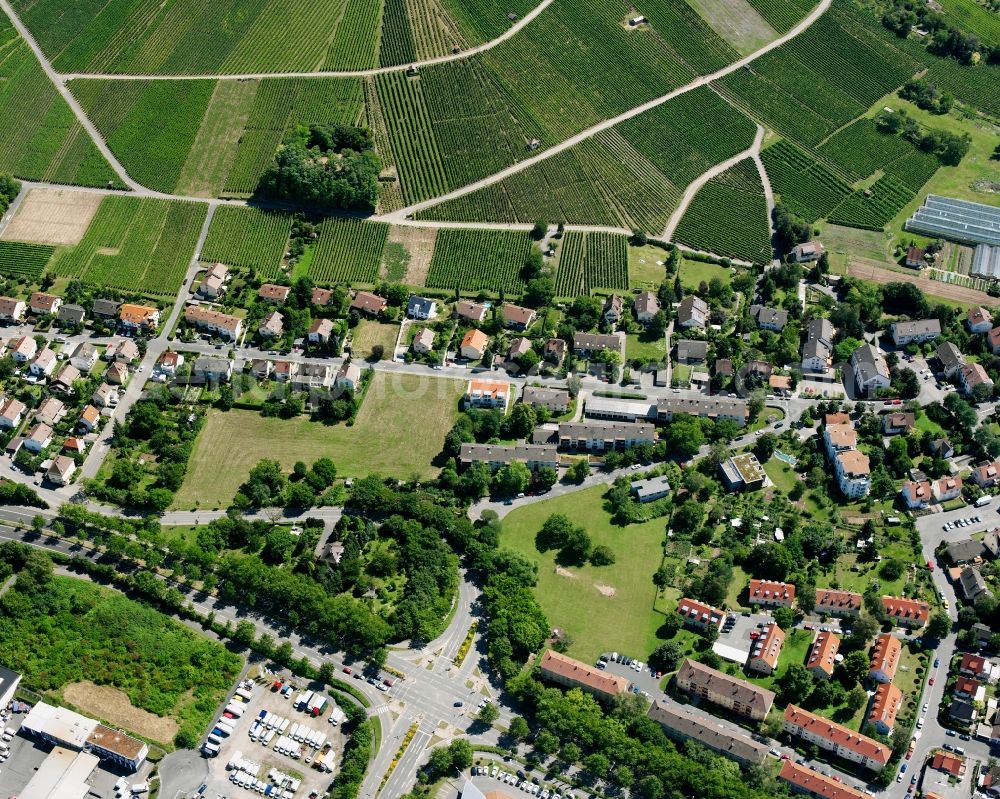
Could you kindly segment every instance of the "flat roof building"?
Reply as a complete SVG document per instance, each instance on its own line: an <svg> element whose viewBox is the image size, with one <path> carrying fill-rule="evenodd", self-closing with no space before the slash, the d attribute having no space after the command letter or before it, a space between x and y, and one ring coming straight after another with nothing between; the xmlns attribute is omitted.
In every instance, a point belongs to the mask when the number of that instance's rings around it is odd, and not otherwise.
<svg viewBox="0 0 1000 799"><path fill-rule="evenodd" d="M17 794L22 799L84 799L89 793L92 787L87 781L96 768L99 762L98 758L91 754L56 746L49 754L24 788Z"/></svg>

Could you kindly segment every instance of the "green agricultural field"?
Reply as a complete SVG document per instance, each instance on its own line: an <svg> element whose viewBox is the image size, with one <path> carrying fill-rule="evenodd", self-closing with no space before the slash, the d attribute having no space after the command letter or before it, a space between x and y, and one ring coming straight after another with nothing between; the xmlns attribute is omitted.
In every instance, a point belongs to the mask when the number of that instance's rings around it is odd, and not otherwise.
<svg viewBox="0 0 1000 799"><path fill-rule="evenodd" d="M205 205L194 203L122 196L108 196L103 199L81 242L73 247L60 249L52 259L50 268L56 275L80 279L87 283L155 296L174 296L179 289L191 260L199 233L207 212Z"/></svg>
<svg viewBox="0 0 1000 799"><path fill-rule="evenodd" d="M0 241L0 274L19 280L25 279L34 280L41 276L54 252L55 248L51 246L9 241Z"/></svg>
<svg viewBox="0 0 1000 799"><path fill-rule="evenodd" d="M675 241L698 250L757 263L768 262L771 257L766 203L757 170L751 159L745 159L722 174L708 181L696 194L681 219L674 234Z"/></svg>
<svg viewBox="0 0 1000 799"><path fill-rule="evenodd" d="M609 289L613 291L629 291L627 239L624 235L598 232L582 233L570 231L564 235L555 284L557 296L575 297L584 294L588 294L597 289Z"/></svg>
<svg viewBox="0 0 1000 799"><path fill-rule="evenodd" d="M20 178L58 183L105 187L110 184L117 188L125 188L42 70L30 48L18 35L6 16L0 14L0 117L4 122L0 129L0 172L9 172Z"/></svg>
<svg viewBox="0 0 1000 799"><path fill-rule="evenodd" d="M500 545L522 553L539 564L538 582L535 592L551 626L563 628L572 639L569 655L592 662L601 652L615 650L645 659L659 642L656 635L666 612L673 612L673 607L653 607L656 591L651 578L661 562L665 528L664 519L623 527L615 527L603 507L604 486L597 486L567 495L541 501L513 511L504 518ZM605 567L586 566L557 571L553 552L539 554L533 540L546 519L553 513L561 513L585 527L595 545L609 545L616 557L616 564Z"/></svg>
<svg viewBox="0 0 1000 799"><path fill-rule="evenodd" d="M166 616L111 589L73 578L54 576L44 590L22 595L16 583L4 599L5 613L0 615L0 641L6 665L22 674L26 688L56 696L68 686L85 681L124 692L143 716L161 717L163 723L155 726L170 734L153 738L169 748L178 729L196 741L202 734L242 666L240 657ZM114 708L88 707L89 713L134 730L129 718L109 718Z"/></svg>
<svg viewBox="0 0 1000 799"><path fill-rule="evenodd" d="M826 217L851 191L850 185L787 140L781 139L763 151L761 156L774 192L780 202L809 222Z"/></svg>
<svg viewBox="0 0 1000 799"><path fill-rule="evenodd" d="M389 231L389 225L352 219L327 219L319 225L319 237L315 245L315 253L309 268L309 276L318 283L332 283L341 282L374 284L377 278L378 268Z"/></svg>
<svg viewBox="0 0 1000 799"><path fill-rule="evenodd" d="M261 276L274 277L279 274L281 262L287 246L292 224L292 214L259 208L223 205L216 208L200 258L204 263L221 262L228 265L252 269Z"/></svg>
<svg viewBox="0 0 1000 799"><path fill-rule="evenodd" d="M779 33L784 33L791 29L814 5L808 0L749 0L750 3L771 26Z"/></svg>
<svg viewBox="0 0 1000 799"><path fill-rule="evenodd" d="M174 508L226 507L255 464L263 458L278 459L287 470L299 459L309 463L324 455L333 459L343 477L359 477L374 473L406 479L416 474L426 478L438 473L431 461L441 452L445 437L458 415L458 402L465 389L464 381L379 372L375 375L353 426L319 424L304 417L292 420L264 417L252 411L211 412L195 444L186 478L175 498ZM419 430L421 435L414 437L413 430Z"/></svg>
<svg viewBox="0 0 1000 799"><path fill-rule="evenodd" d="M438 234L425 286L432 288L497 291L501 289L514 295L524 290L520 273L526 263L531 245L530 237L524 232L487 230L443 229Z"/></svg>

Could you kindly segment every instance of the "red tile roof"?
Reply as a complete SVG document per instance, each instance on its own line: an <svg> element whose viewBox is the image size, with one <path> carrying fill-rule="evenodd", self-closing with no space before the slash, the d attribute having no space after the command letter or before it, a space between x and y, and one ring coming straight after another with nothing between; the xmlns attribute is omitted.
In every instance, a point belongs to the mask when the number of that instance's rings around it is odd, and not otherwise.
<svg viewBox="0 0 1000 799"><path fill-rule="evenodd" d="M888 678L890 682L894 678L898 665L902 648L901 641L890 634L882 634L876 640L872 653L870 669L882 671Z"/></svg>
<svg viewBox="0 0 1000 799"><path fill-rule="evenodd" d="M790 704L784 711L784 721L797 728L805 730L818 737L869 760L885 765L888 761L892 750L883 744L846 727Z"/></svg>
<svg viewBox="0 0 1000 799"><path fill-rule="evenodd" d="M547 650L543 655L540 662L540 669L543 674L553 676L559 679L569 681L604 695L615 696L623 694L628 689L629 679L602 671L552 650Z"/></svg>
<svg viewBox="0 0 1000 799"><path fill-rule="evenodd" d="M801 792L824 799L873 799L870 794L857 790L841 782L836 781L825 775L787 760L782 765L779 778L788 783Z"/></svg>
<svg viewBox="0 0 1000 799"><path fill-rule="evenodd" d="M824 632L820 631L817 635L811 647L807 660L806 667L811 670L818 668L830 677L833 673L835 658L839 650L840 638L832 632Z"/></svg>
<svg viewBox="0 0 1000 799"><path fill-rule="evenodd" d="M749 600L751 604L765 602L794 602L796 588L794 584L767 580L751 579L749 585Z"/></svg>
<svg viewBox="0 0 1000 799"><path fill-rule="evenodd" d="M921 625L925 624L929 616L929 605L925 602L907 598L883 596L882 602L885 613L891 618L900 621L914 621Z"/></svg>

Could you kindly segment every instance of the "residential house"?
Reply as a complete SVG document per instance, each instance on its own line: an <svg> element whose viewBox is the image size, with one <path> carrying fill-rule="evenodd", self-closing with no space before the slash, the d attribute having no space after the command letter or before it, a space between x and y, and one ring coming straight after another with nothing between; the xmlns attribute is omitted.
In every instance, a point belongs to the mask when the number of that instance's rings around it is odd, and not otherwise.
<svg viewBox="0 0 1000 799"><path fill-rule="evenodd" d="M915 414L908 412L891 412L883 415L883 433L888 436L911 433L915 428Z"/></svg>
<svg viewBox="0 0 1000 799"><path fill-rule="evenodd" d="M955 449L951 442L946 438L941 437L932 440L929 445L931 453L941 458L947 459L955 456Z"/></svg>
<svg viewBox="0 0 1000 799"><path fill-rule="evenodd" d="M602 310L603 317L606 323L610 325L616 325L621 319L624 305L621 297L616 294L612 294L606 298Z"/></svg>
<svg viewBox="0 0 1000 799"><path fill-rule="evenodd" d="M131 364L139 358L140 354L138 346L132 339L124 338L115 338L110 342L105 351L104 356L106 360L114 360Z"/></svg>
<svg viewBox="0 0 1000 799"><path fill-rule="evenodd" d="M993 633L989 626L980 622L976 622L971 629L976 647L985 647L990 643Z"/></svg>
<svg viewBox="0 0 1000 799"><path fill-rule="evenodd" d="M115 300L100 298L94 300L92 307L92 311L93 315L99 318L104 319L117 318L121 303Z"/></svg>
<svg viewBox="0 0 1000 799"><path fill-rule="evenodd" d="M901 347L911 343L921 343L935 339L941 334L940 320L934 318L929 319L911 320L895 322L890 325L890 334L896 346Z"/></svg>
<svg viewBox="0 0 1000 799"><path fill-rule="evenodd" d="M959 381L963 390L966 395L971 395L976 388L981 385L986 385L992 391L994 383L980 363L970 363L962 367L959 372Z"/></svg>
<svg viewBox="0 0 1000 799"><path fill-rule="evenodd" d="M804 263L818 260L824 250L823 245L817 241L808 241L794 246L789 255L789 259L795 263Z"/></svg>
<svg viewBox="0 0 1000 799"><path fill-rule="evenodd" d="M89 433L96 429L100 422L100 411L93 405L87 405L83 410L80 417L79 426L84 432Z"/></svg>
<svg viewBox="0 0 1000 799"><path fill-rule="evenodd" d="M93 345L84 342L79 344L71 355L68 362L81 372L88 372L94 367L98 360L99 356L98 350Z"/></svg>
<svg viewBox="0 0 1000 799"><path fill-rule="evenodd" d="M897 715L902 703L902 693L899 688L889 683L883 683L877 686L868 717L868 721L880 735L887 736L891 735L894 728Z"/></svg>
<svg viewBox="0 0 1000 799"><path fill-rule="evenodd" d="M467 406L479 407L506 408L510 394L511 384L507 382L478 379L473 379L468 382L465 397L465 402Z"/></svg>
<svg viewBox="0 0 1000 799"><path fill-rule="evenodd" d="M834 467L840 488L845 497L852 499L868 496L870 488L870 465L869 458L858 450L850 450L838 453L834 461Z"/></svg>
<svg viewBox="0 0 1000 799"><path fill-rule="evenodd" d="M747 663L747 670L761 674L768 675L773 674L777 668L779 658L786 636L785 632L772 621L765 626L756 639L751 640L751 648Z"/></svg>
<svg viewBox="0 0 1000 799"><path fill-rule="evenodd" d="M469 321L478 323L484 321L486 314L487 306L483 304L464 300L460 300L455 307L455 317Z"/></svg>
<svg viewBox="0 0 1000 799"><path fill-rule="evenodd" d="M683 692L699 697L720 707L755 721L762 721L767 715L773 705L775 693L738 678L729 675L693 660L686 658L675 676L676 687Z"/></svg>
<svg viewBox="0 0 1000 799"><path fill-rule="evenodd" d="M411 318L425 320L431 319L435 317L437 312L437 303L433 300L415 295L409 298L407 309L407 316Z"/></svg>
<svg viewBox="0 0 1000 799"><path fill-rule="evenodd" d="M342 388L355 392L361 381L362 373L360 366L350 361L345 361L342 365L336 376L334 383L335 387Z"/></svg>
<svg viewBox="0 0 1000 799"><path fill-rule="evenodd" d="M23 444L25 448L37 454L49 446L52 442L52 438L53 430L51 426L41 422L36 422L30 429L26 435Z"/></svg>
<svg viewBox="0 0 1000 799"><path fill-rule="evenodd" d="M534 407L543 407L557 415L565 413L568 409L571 399L569 392L562 389L554 389L531 386L525 386L522 393L521 402Z"/></svg>
<svg viewBox="0 0 1000 799"><path fill-rule="evenodd" d="M273 365L271 361L266 359L253 359L251 363L251 375L256 379L261 380L265 380L269 378L273 369Z"/></svg>
<svg viewBox="0 0 1000 799"><path fill-rule="evenodd" d="M325 307L329 305L333 296L333 291L327 288L315 287L311 290L310 302L313 306L320 307Z"/></svg>
<svg viewBox="0 0 1000 799"><path fill-rule="evenodd" d="M626 449L636 446L655 443L655 427L651 424L620 422L571 422L560 424L558 429L559 447L573 451L608 451L618 449Z"/></svg>
<svg viewBox="0 0 1000 799"><path fill-rule="evenodd" d="M34 339L27 336L22 336L9 342L9 351L14 361L21 364L26 363L34 358L38 350L38 346Z"/></svg>
<svg viewBox="0 0 1000 799"><path fill-rule="evenodd" d="M461 357L470 360L481 360L489 341L489 337L482 331L477 328L470 328L466 333L463 338L459 349Z"/></svg>
<svg viewBox="0 0 1000 799"><path fill-rule="evenodd" d="M268 283L260 285L257 295L259 299L280 304L285 303L290 295L291 290L289 286L284 286Z"/></svg>
<svg viewBox="0 0 1000 799"><path fill-rule="evenodd" d="M310 391L330 387L330 368L327 364L310 363L301 365L292 372L291 377L292 389L298 391ZM275 373L277 374L281 361L275 365Z"/></svg>
<svg viewBox="0 0 1000 799"><path fill-rule="evenodd" d="M967 324L971 333L977 334L986 333L993 327L993 318L989 310L981 306L970 308L967 314Z"/></svg>
<svg viewBox="0 0 1000 799"><path fill-rule="evenodd" d="M629 682L627 678L611 674L552 650L546 650L539 661L539 671L543 678L560 685L571 688L579 688L601 700L610 701L623 694L628 690Z"/></svg>
<svg viewBox="0 0 1000 799"><path fill-rule="evenodd" d="M902 649L902 645L899 639L888 633L884 633L877 636L872 652L869 674L870 679L879 683L891 683L898 669Z"/></svg>
<svg viewBox="0 0 1000 799"><path fill-rule="evenodd" d="M829 615L835 617L858 616L863 606L863 598L861 594L856 592L825 588L817 588L814 606L814 613Z"/></svg>
<svg viewBox="0 0 1000 799"><path fill-rule="evenodd" d="M24 403L12 397L8 397L0 401L0 428L7 429L13 429L19 426L27 409Z"/></svg>
<svg viewBox="0 0 1000 799"><path fill-rule="evenodd" d="M972 603L976 602L980 597L993 595L987 585L978 568L972 566L968 566L961 570L959 578L959 584L965 599Z"/></svg>
<svg viewBox="0 0 1000 799"><path fill-rule="evenodd" d="M532 472L542 468L556 469L558 465L558 456L556 447L547 445L527 444L518 444L509 446L469 443L462 443L458 461L463 468L476 463L485 463L490 467L491 471L495 471L514 462L522 463Z"/></svg>
<svg viewBox="0 0 1000 799"><path fill-rule="evenodd" d="M69 395L74 392L74 383L81 378L81 372L71 363L67 363L62 367L49 384L49 390Z"/></svg>
<svg viewBox="0 0 1000 799"><path fill-rule="evenodd" d="M907 480L902 485L900 494L905 504L908 509L918 509L927 507L931 500L932 490L929 481L917 481Z"/></svg>
<svg viewBox="0 0 1000 799"><path fill-rule="evenodd" d="M122 326L127 329L145 331L153 331L158 327L160 319L160 310L154 307L136 304L126 303L119 307L119 320Z"/></svg>
<svg viewBox="0 0 1000 799"><path fill-rule="evenodd" d="M971 476L973 481L981 488L989 488L997 486L1000 481L1000 461L994 461L990 462L983 462L974 468Z"/></svg>
<svg viewBox="0 0 1000 799"><path fill-rule="evenodd" d="M606 334L574 333L573 348L575 352L581 355L590 355L607 350L620 353L622 349L623 338L622 334Z"/></svg>
<svg viewBox="0 0 1000 799"><path fill-rule="evenodd" d="M809 651L806 663L806 667L817 679L826 680L832 677L840 644L840 638L830 630L818 632Z"/></svg>
<svg viewBox="0 0 1000 799"><path fill-rule="evenodd" d="M36 377L46 377L52 374L57 363L56 353L46 346L37 355L29 366L29 372Z"/></svg>
<svg viewBox="0 0 1000 799"><path fill-rule="evenodd" d="M383 312L387 306L387 300L380 296L370 292L364 291L358 291L355 295L350 306L351 309L370 316L376 316Z"/></svg>
<svg viewBox="0 0 1000 799"><path fill-rule="evenodd" d="M835 330L830 320L823 318L813 318L806 326L806 339L802 348L801 368L804 372L825 374L832 365L833 346Z"/></svg>
<svg viewBox="0 0 1000 799"><path fill-rule="evenodd" d="M647 717L661 725L666 735L676 741L694 740L715 753L731 759L742 765L763 764L768 754L768 747L756 741L748 734L725 727L709 716L699 714L691 708L668 703L662 699L656 699L648 710Z"/></svg>
<svg viewBox="0 0 1000 799"><path fill-rule="evenodd" d="M987 344L990 351L994 356L1000 354L1000 326L997 327L993 328L987 333Z"/></svg>
<svg viewBox="0 0 1000 799"><path fill-rule="evenodd" d="M85 309L82 306L73 304L63 304L60 308L56 317L58 322L64 325L83 325L86 317Z"/></svg>
<svg viewBox="0 0 1000 799"><path fill-rule="evenodd" d="M676 348L678 363L685 364L702 364L706 363L709 346L707 341L687 339L682 339L677 342Z"/></svg>
<svg viewBox="0 0 1000 799"><path fill-rule="evenodd" d="M230 340L237 340L243 333L243 319L208 308L201 306L187 305L184 314L186 322L213 335Z"/></svg>
<svg viewBox="0 0 1000 799"><path fill-rule="evenodd" d="M972 701L976 701L979 693L984 687L981 683L971 678L959 675L956 679L954 689L954 695L959 698Z"/></svg>
<svg viewBox="0 0 1000 799"><path fill-rule="evenodd" d="M158 363L158 369L165 374L170 375L175 375L179 367L183 365L184 361L183 354L173 351L167 351L162 354Z"/></svg>
<svg viewBox="0 0 1000 799"><path fill-rule="evenodd" d="M50 426L54 426L66 416L66 409L64 404L59 400L53 397L44 399L37 409L35 415L36 420L44 423Z"/></svg>
<svg viewBox="0 0 1000 799"><path fill-rule="evenodd" d="M790 791L794 794L802 794L813 799L874 799L871 794L854 788L821 772L812 769L789 760L784 760L782 764L778 777L789 786Z"/></svg>
<svg viewBox="0 0 1000 799"><path fill-rule="evenodd" d="M727 358L716 358L713 368L714 373L723 377L728 378L732 377L735 373L734 367L731 359Z"/></svg>
<svg viewBox="0 0 1000 799"><path fill-rule="evenodd" d="M329 344L333 331L333 324L330 319L315 319L310 326L307 335L310 343L325 345Z"/></svg>
<svg viewBox="0 0 1000 799"><path fill-rule="evenodd" d="M48 481L54 484L62 486L70 483L76 471L76 465L73 459L64 455L58 455L52 461L46 473L46 477Z"/></svg>
<svg viewBox="0 0 1000 799"><path fill-rule="evenodd" d="M952 564L958 566L970 563L980 563L987 550L985 545L981 541L969 538L948 543L946 549L946 556Z"/></svg>
<svg viewBox="0 0 1000 799"><path fill-rule="evenodd" d="M558 365L564 360L566 353L566 342L558 338L548 338L543 347L543 359L548 362Z"/></svg>
<svg viewBox="0 0 1000 799"><path fill-rule="evenodd" d="M943 374L949 379L953 378L966 363L964 356L956 346L950 342L943 342L936 349L935 353L938 360L941 364Z"/></svg>
<svg viewBox="0 0 1000 799"><path fill-rule="evenodd" d="M816 745L824 750L879 773L887 764L891 755L891 749L885 745L844 726L802 709L793 704L789 704L784 711L784 729L788 734L796 736Z"/></svg>
<svg viewBox="0 0 1000 799"><path fill-rule="evenodd" d="M31 293L29 300L28 305L32 313L37 316L43 316L56 314L62 304L62 299L55 295L39 291Z"/></svg>
<svg viewBox="0 0 1000 799"><path fill-rule="evenodd" d="M684 598L678 602L677 611L685 625L702 630L711 628L720 629L726 616L725 611L694 599Z"/></svg>
<svg viewBox="0 0 1000 799"><path fill-rule="evenodd" d="M63 451L66 452L76 454L84 454L87 448L87 442L83 439L78 437L70 436L65 439L63 443Z"/></svg>
<svg viewBox="0 0 1000 799"><path fill-rule="evenodd" d="M696 328L704 329L708 323L709 307L705 301L693 295L688 295L679 304L677 308L676 319L678 326L685 329Z"/></svg>
<svg viewBox="0 0 1000 799"><path fill-rule="evenodd" d="M127 367L124 363L118 362L114 362L108 368L105 373L104 378L107 382L113 385L124 385L127 381L129 372Z"/></svg>
<svg viewBox="0 0 1000 799"><path fill-rule="evenodd" d="M649 324L660 310L661 306L657 297L653 292L649 291L638 293L633 302L633 308L637 321L643 324Z"/></svg>
<svg viewBox="0 0 1000 799"><path fill-rule="evenodd" d="M524 356L532 350L532 344L530 340L524 336L513 339L508 350L507 357L509 361L516 361Z"/></svg>
<svg viewBox="0 0 1000 799"><path fill-rule="evenodd" d="M200 356L194 361L192 372L194 378L201 379L209 383L221 383L228 382L232 375L232 362L224 358L209 356Z"/></svg>
<svg viewBox="0 0 1000 799"><path fill-rule="evenodd" d="M614 421L623 421L634 422L640 419L648 419L655 418L656 412L656 405L646 400L628 400L597 396L592 395L586 399L584 412L587 417Z"/></svg>
<svg viewBox="0 0 1000 799"><path fill-rule="evenodd" d="M954 699L948 709L948 717L963 726L968 727L975 723L978 718L978 712L973 704L964 699Z"/></svg>
<svg viewBox="0 0 1000 799"><path fill-rule="evenodd" d="M929 605L923 601L906 598L883 596L882 602L885 615L897 625L912 628L922 628L927 622L929 615Z"/></svg>
<svg viewBox="0 0 1000 799"><path fill-rule="evenodd" d="M523 331L527 329L534 321L536 317L535 311L530 309L508 303L503 306L502 313L503 322L504 326L513 329Z"/></svg>
<svg viewBox="0 0 1000 799"><path fill-rule="evenodd" d="M761 305L750 305L750 314L757 322L759 328L778 332L782 331L788 320L788 312L782 309L775 308Z"/></svg>
<svg viewBox="0 0 1000 799"><path fill-rule="evenodd" d="M284 325L282 315L277 311L271 311L264 316L258 327L258 334L263 338L276 338L282 336L284 331Z"/></svg>
<svg viewBox="0 0 1000 799"><path fill-rule="evenodd" d="M926 250L916 246L910 246L907 251L905 262L906 267L921 269L925 265L924 261Z"/></svg>
<svg viewBox="0 0 1000 799"><path fill-rule="evenodd" d="M983 539L983 543L987 550L994 559L1000 557L1000 528L993 528L985 533Z"/></svg>
<svg viewBox="0 0 1000 799"><path fill-rule="evenodd" d="M296 376L298 372L298 364L295 362L280 360L275 362L273 369L273 374L275 379L280 382L287 382Z"/></svg>
<svg viewBox="0 0 1000 799"><path fill-rule="evenodd" d="M823 422L825 426L838 425L852 425L850 414L842 411L824 414Z"/></svg>
<svg viewBox="0 0 1000 799"><path fill-rule="evenodd" d="M225 283L229 276L229 271L227 267L220 263L215 263L207 269L198 290L198 294L207 299L213 300L219 298L223 293L225 289Z"/></svg>
<svg viewBox="0 0 1000 799"><path fill-rule="evenodd" d="M425 354L431 352L434 346L435 336L434 332L429 328L424 327L419 329L414 336L411 347L414 353L421 354Z"/></svg>
<svg viewBox="0 0 1000 799"><path fill-rule="evenodd" d="M94 393L90 401L99 408L117 407L120 398L118 391L110 385L106 383L102 383Z"/></svg>
<svg viewBox="0 0 1000 799"><path fill-rule="evenodd" d="M23 321L27 307L25 302L21 300L5 296L0 296L0 320L7 321Z"/></svg>
<svg viewBox="0 0 1000 799"><path fill-rule="evenodd" d="M656 404L656 415L659 420L668 422L677 414L688 414L717 421L728 419L735 421L738 425L743 426L749 422L749 410L747 402L740 399L711 396L709 397L665 397L658 400Z"/></svg>
<svg viewBox="0 0 1000 799"><path fill-rule="evenodd" d="M772 393L781 396L790 396L793 390L792 377L788 375L771 375L768 379L768 386Z"/></svg>
<svg viewBox="0 0 1000 799"><path fill-rule="evenodd" d="M963 653L959 663L958 670L961 675L967 676L985 682L990 680L991 676L991 672L990 665L986 658L982 656L968 653Z"/></svg>
<svg viewBox="0 0 1000 799"><path fill-rule="evenodd" d="M875 346L869 344L864 344L857 348L852 355L850 363L858 391L874 395L878 390L888 388L891 382L889 369L885 359Z"/></svg>
<svg viewBox="0 0 1000 799"><path fill-rule="evenodd" d="M750 579L748 590L748 600L751 605L769 608L782 607L791 608L795 602L796 586L793 584L763 579Z"/></svg>
<svg viewBox="0 0 1000 799"><path fill-rule="evenodd" d="M669 495L671 489L667 477L662 475L632 482L630 486L630 492L638 502L643 503L654 501L664 498Z"/></svg>
<svg viewBox="0 0 1000 799"><path fill-rule="evenodd" d="M931 762L931 768L937 770L942 771L954 777L960 777L966 772L966 766L964 758L956 754L948 752L944 750L936 750L933 758Z"/></svg>

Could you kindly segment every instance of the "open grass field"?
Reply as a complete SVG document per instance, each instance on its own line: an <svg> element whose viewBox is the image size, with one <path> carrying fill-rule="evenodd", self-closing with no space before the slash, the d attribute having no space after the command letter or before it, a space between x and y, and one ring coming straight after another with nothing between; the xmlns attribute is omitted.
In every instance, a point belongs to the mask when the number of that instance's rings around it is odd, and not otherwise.
<svg viewBox="0 0 1000 799"><path fill-rule="evenodd" d="M5 15L0 14L0 118L5 122L0 128L0 172L9 172L20 178L58 183L105 187L110 182L116 189L124 187L43 71L27 44L19 36Z"/></svg>
<svg viewBox="0 0 1000 799"><path fill-rule="evenodd" d="M702 281L708 283L715 277L727 284L731 282L733 270L714 264L683 257L679 269L682 287L688 290L696 291Z"/></svg>
<svg viewBox="0 0 1000 799"><path fill-rule="evenodd" d="M626 339L626 359L647 362L665 363L668 359L668 355L665 338L650 338L644 334L627 334Z"/></svg>
<svg viewBox="0 0 1000 799"><path fill-rule="evenodd" d="M744 0L724 0L724 2L711 2L707 0L690 0L690 4L711 27L717 33L742 54L749 54L777 38L778 34L752 4Z"/></svg>
<svg viewBox="0 0 1000 799"><path fill-rule="evenodd" d="M437 238L437 229L395 225L390 228L379 268L379 277L390 281L418 287L425 285Z"/></svg>
<svg viewBox="0 0 1000 799"><path fill-rule="evenodd" d="M302 418L291 420L264 417L252 411L211 412L196 442L186 479L175 497L174 508L223 507L230 502L252 467L263 458L275 458L288 470L298 459L310 463L323 455L333 459L343 477L358 477L374 473L406 479L416 474L426 477L437 473L431 463L442 448L445 436L457 417L458 401L466 389L463 381L378 373L367 391L354 426L327 426Z"/></svg>
<svg viewBox="0 0 1000 799"><path fill-rule="evenodd" d="M642 247L628 246L627 251L629 282L631 288L639 288L652 290L655 292L664 279L667 253L662 247L648 244Z"/></svg>
<svg viewBox="0 0 1000 799"><path fill-rule="evenodd" d="M51 269L57 275L80 279L87 283L157 296L172 296L177 293L192 257L197 239L207 211L206 206L198 203L110 195L104 198L80 243L74 247L58 250L51 264Z"/></svg>
<svg viewBox="0 0 1000 799"><path fill-rule="evenodd" d="M100 719L150 737L170 748L174 731L180 728L198 739L241 668L240 657L168 617L113 590L69 577L53 576L45 591L22 595L15 586L4 596L5 613L0 614L0 640L7 664L23 675L25 686L46 695L60 696ZM138 709L129 716L130 705Z"/></svg>
<svg viewBox="0 0 1000 799"><path fill-rule="evenodd" d="M654 610L655 588L651 579L661 561L665 527L663 518L622 528L613 526L602 504L605 487L599 486L518 508L504 518L501 546L514 549L539 563L538 583L535 594L551 625L564 629L574 639L568 654L585 661L594 661L602 651L615 650L644 658L657 646L656 631L662 623L663 616ZM561 513L586 528L595 545L605 544L614 551L617 563L606 567L587 566L558 571L553 552L539 554L533 539L546 519L553 513ZM615 589L610 597L608 589Z"/></svg>
<svg viewBox="0 0 1000 799"><path fill-rule="evenodd" d="M3 238L7 240L52 245L76 245L81 241L92 219L101 203L101 194L38 187L30 190L18 208L17 212L4 232Z"/></svg>
<svg viewBox="0 0 1000 799"><path fill-rule="evenodd" d="M373 346L380 345L384 348L385 357L391 359L396 340L399 332L399 325L382 323L369 320L361 320L352 333L352 353L354 357L367 359L371 356Z"/></svg>

